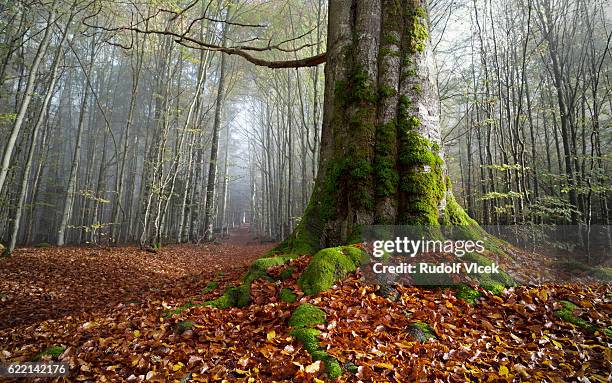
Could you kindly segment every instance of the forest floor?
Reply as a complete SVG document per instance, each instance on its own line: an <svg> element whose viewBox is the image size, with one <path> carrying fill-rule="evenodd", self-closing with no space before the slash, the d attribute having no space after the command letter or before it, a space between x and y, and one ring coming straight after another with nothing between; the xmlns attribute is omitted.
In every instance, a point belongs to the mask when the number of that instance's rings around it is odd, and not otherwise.
<svg viewBox="0 0 612 383"><path fill-rule="evenodd" d="M70 364L70 376L55 381L259 382L306 381L326 381L324 363L314 362L307 351L292 337L287 323L292 311L302 303L309 302L326 311L326 323L318 326L320 343L346 370L338 381L427 382L503 381L608 382L612 368L612 337L612 285L587 279L578 283L534 285L511 288L497 296L484 291L475 304L468 304L449 289L400 288L396 302L376 295L373 287L362 283L359 272L316 297L303 296L296 281L310 257L290 261L296 271L282 282L254 281L251 292L252 304L244 308L220 309L198 305L220 295L227 286L238 281L252 261L261 256L272 246L249 242L248 232L242 228L224 243L201 245L169 245L153 254L134 247L106 248L82 247L19 248L10 259L0 259L0 362L42 360L64 361ZM436 338L420 343L412 330L415 323L428 323ZM282 287L290 287L298 293L296 303L286 303L277 298ZM531 280L546 272L547 265L531 263ZM507 268L523 264L537 260L516 258ZM565 308L563 301L573 302L568 315L559 315Z"/></svg>

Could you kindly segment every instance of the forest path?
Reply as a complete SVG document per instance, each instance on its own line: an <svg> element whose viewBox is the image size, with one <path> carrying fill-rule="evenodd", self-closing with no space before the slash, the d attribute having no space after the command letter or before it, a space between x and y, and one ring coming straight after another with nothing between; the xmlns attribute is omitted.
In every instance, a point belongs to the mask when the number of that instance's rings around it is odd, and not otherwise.
<svg viewBox="0 0 612 383"><path fill-rule="evenodd" d="M177 244L165 246L156 253L146 252L135 246L112 248L78 247L23 248L16 250L11 258L0 258L0 330L31 325L47 320L76 315L86 312L101 314L114 310L119 305L140 304L148 301L186 296L202 289L212 279L221 275L230 278L242 272L247 265L271 248L272 244L261 245L252 240L247 227L243 227L233 233L227 242L208 244Z"/></svg>

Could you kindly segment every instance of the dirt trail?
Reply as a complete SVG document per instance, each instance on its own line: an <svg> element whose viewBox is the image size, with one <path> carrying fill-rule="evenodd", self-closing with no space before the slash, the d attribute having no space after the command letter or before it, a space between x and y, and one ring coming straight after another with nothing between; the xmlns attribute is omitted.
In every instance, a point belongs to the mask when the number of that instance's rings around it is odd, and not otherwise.
<svg viewBox="0 0 612 383"><path fill-rule="evenodd" d="M23 248L16 250L11 258L0 258L0 329L4 329L30 325L50 319L54 319L86 312L102 313L115 309L118 304L140 304L153 299L169 299L187 296L202 289L214 277L227 280L237 277L251 261L259 257L271 248L271 244L260 245L254 242L246 226L231 233L229 240L218 244L178 244L165 246L155 254L143 251L135 246L112 248L79 247Z"/></svg>

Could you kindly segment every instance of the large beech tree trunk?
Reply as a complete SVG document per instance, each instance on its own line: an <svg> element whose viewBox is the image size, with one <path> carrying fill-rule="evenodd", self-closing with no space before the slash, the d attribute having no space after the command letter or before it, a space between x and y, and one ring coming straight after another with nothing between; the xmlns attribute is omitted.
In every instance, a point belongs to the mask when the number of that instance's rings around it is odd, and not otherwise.
<svg viewBox="0 0 612 383"><path fill-rule="evenodd" d="M350 242L359 238L359 227L363 225L382 224L438 225L443 224L475 224L454 200L447 177L441 142L437 93L433 76L434 62L429 43L427 5L425 0L335 0L329 2L328 49L326 66L325 97L319 169L313 194L300 226L288 242L306 240L313 250Z"/></svg>

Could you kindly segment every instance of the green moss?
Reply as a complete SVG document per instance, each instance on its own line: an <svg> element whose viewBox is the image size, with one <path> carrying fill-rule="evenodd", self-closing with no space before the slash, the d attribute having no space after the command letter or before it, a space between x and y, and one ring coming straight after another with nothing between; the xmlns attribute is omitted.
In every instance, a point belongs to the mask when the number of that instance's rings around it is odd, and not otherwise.
<svg viewBox="0 0 612 383"><path fill-rule="evenodd" d="M612 281L612 268L607 268L603 267L601 268L595 268L591 271L591 275L594 277L603 281Z"/></svg>
<svg viewBox="0 0 612 383"><path fill-rule="evenodd" d="M337 208L338 189L342 184L342 177L345 172L347 163L346 159L334 159L336 160L331 160L327 166L325 174L326 176L323 183L320 195L319 212L320 219L324 222L336 218Z"/></svg>
<svg viewBox="0 0 612 383"><path fill-rule="evenodd" d="M453 284L453 280L451 275L444 273L421 273L419 268L415 273L411 274L412 278L413 284L419 286L432 288L449 286ZM438 264L427 263L432 266L436 266Z"/></svg>
<svg viewBox="0 0 612 383"><path fill-rule="evenodd" d="M395 167L396 137L396 125L393 121L385 124L381 124L378 128L376 134L374 169L376 184L376 192L377 196L382 197L390 196L396 193L399 176Z"/></svg>
<svg viewBox="0 0 612 383"><path fill-rule="evenodd" d="M291 317L289 321L289 326L298 328L305 327L310 327L314 326L318 324L324 324L326 320L326 315L324 311L313 305L308 303L303 303L294 310Z"/></svg>
<svg viewBox="0 0 612 383"><path fill-rule="evenodd" d="M379 53L381 57L389 56L396 57L400 57L401 55L399 51L390 48L384 47L380 49Z"/></svg>
<svg viewBox="0 0 612 383"><path fill-rule="evenodd" d="M574 312L580 308L571 302L567 301L561 301L562 308L554 312L555 315L565 321L590 332L594 332L598 329L596 327L585 320L575 315Z"/></svg>
<svg viewBox="0 0 612 383"><path fill-rule="evenodd" d="M470 304L475 304L477 299L483 295L479 291L467 285L459 285L454 288L456 292L456 297L464 300Z"/></svg>
<svg viewBox="0 0 612 383"><path fill-rule="evenodd" d="M298 328L291 331L289 334L297 339L309 353L314 361L322 361L325 367L326 373L330 379L334 380L342 375L342 369L338 361L323 350L319 343L318 337L320 334L320 330L309 328Z"/></svg>
<svg viewBox="0 0 612 383"><path fill-rule="evenodd" d="M314 253L318 248L318 240L305 228L303 224L300 224L288 238L280 244L271 250L266 255L266 257L273 257L276 255L281 254L287 260L303 255L309 255Z"/></svg>
<svg viewBox="0 0 612 383"><path fill-rule="evenodd" d="M172 315L177 315L184 311L196 306L192 303L193 298L191 298L188 302L180 306L179 306L173 310L169 310L164 312L164 316L169 317L167 318L174 316Z"/></svg>
<svg viewBox="0 0 612 383"><path fill-rule="evenodd" d="M395 34L391 33L384 33L384 40L382 41L388 45L398 45L400 44L400 40Z"/></svg>
<svg viewBox="0 0 612 383"><path fill-rule="evenodd" d="M405 194L402 198L404 204L401 208L402 214L399 218L401 224L435 226L439 226L439 206L446 193L446 187L443 175L443 161L437 151L440 146L432 144L427 138L421 136L418 130L421 123L419 119L409 113L410 100L403 95L400 99L400 104L398 116L399 138L398 162L400 166L400 190Z"/></svg>
<svg viewBox="0 0 612 383"><path fill-rule="evenodd" d="M604 335L610 338L612 338L612 326L608 326L608 327L601 330Z"/></svg>
<svg viewBox="0 0 612 383"><path fill-rule="evenodd" d="M296 268L292 266L285 268L279 275L280 280L286 280L292 277L293 274L296 270Z"/></svg>
<svg viewBox="0 0 612 383"><path fill-rule="evenodd" d="M341 143L343 154L338 158L332 159L328 167L323 187L324 191L322 203L324 207L322 220L325 221L334 216L325 213L337 211L337 198L343 196L349 200L352 208L356 210L370 210L374 208L373 181L373 168L372 163L373 151L369 145L364 146L362 142L369 142L375 140L377 103L379 95L375 87L376 79L372 79L364 68L357 66L348 74L348 82L337 84L336 89L336 97L337 101L336 110L337 114L348 120L350 136L344 137ZM385 92L385 88L380 90Z"/></svg>
<svg viewBox="0 0 612 383"><path fill-rule="evenodd" d="M351 362L348 362L345 366L346 371L347 371L353 374L357 374L359 371L359 366Z"/></svg>
<svg viewBox="0 0 612 383"><path fill-rule="evenodd" d="M292 289L288 288L282 288L279 294L279 298L283 301L288 303L292 303L296 301L297 300L297 296Z"/></svg>
<svg viewBox="0 0 612 383"><path fill-rule="evenodd" d="M190 329L194 327L195 323L195 322L188 320L186 321L182 321L178 323L177 327L177 331L180 335L181 334Z"/></svg>
<svg viewBox="0 0 612 383"><path fill-rule="evenodd" d="M514 280L506 273L500 270L500 272L495 274L474 273L473 276L478 280L480 287L491 292L496 295L498 295L508 287L514 286L515 284ZM475 253L466 253L463 258L464 258L465 262L473 262L485 266L492 265L493 261L482 255Z"/></svg>
<svg viewBox="0 0 612 383"><path fill-rule="evenodd" d="M329 289L337 282L356 270L361 264L367 261L367 254L360 249L352 246L337 247L322 249L314 256L305 270L299 279L298 283L306 295L313 295Z"/></svg>
<svg viewBox="0 0 612 383"><path fill-rule="evenodd" d="M291 331L290 335L296 338L303 346L309 353L320 351L318 336L321 332L319 330L310 328L298 328Z"/></svg>
<svg viewBox="0 0 612 383"><path fill-rule="evenodd" d="M331 380L334 380L338 378L342 375L342 369L339 363L336 359L332 357L329 357L323 360L325 365L326 371L326 373Z"/></svg>
<svg viewBox="0 0 612 383"><path fill-rule="evenodd" d="M40 248L48 248L52 247L52 245L48 243L46 243L42 242L44 243L39 243L34 245L33 247Z"/></svg>
<svg viewBox="0 0 612 383"><path fill-rule="evenodd" d="M64 346L58 345L54 345L46 349L35 355L32 360L33 361L35 362L40 360L44 357L47 356L54 357L58 357L64 352L66 348Z"/></svg>
<svg viewBox="0 0 612 383"><path fill-rule="evenodd" d="M406 29L406 33L409 43L409 49L411 53L424 52L429 36L427 27L424 22L426 17L426 11L421 7L408 7L408 23Z"/></svg>
<svg viewBox="0 0 612 383"><path fill-rule="evenodd" d="M477 222L470 217L465 211L456 201L452 193L448 193L446 201L446 204L441 221L443 225L464 226L469 225L478 226ZM449 191L451 187L448 184Z"/></svg>
<svg viewBox="0 0 612 383"><path fill-rule="evenodd" d="M224 309L231 307L244 307L248 305L250 301L250 285L245 283L238 286L234 286L227 289L224 294L214 300L208 301L201 304L204 306L209 306Z"/></svg>
<svg viewBox="0 0 612 383"><path fill-rule="evenodd" d="M218 283L215 281L211 281L206 285L204 289L201 290L201 294L206 295L204 294L208 294L212 292L218 288Z"/></svg>
<svg viewBox="0 0 612 383"><path fill-rule="evenodd" d="M577 272L581 272L598 279L606 282L612 281L612 268L600 267L594 267L582 262L575 260L564 260L556 262L556 265L563 270L569 273L574 274Z"/></svg>
<svg viewBox="0 0 612 383"><path fill-rule="evenodd" d="M412 337L421 342L424 343L432 339L437 339L435 333L431 327L427 324L422 322L415 322L409 325L409 332Z"/></svg>
<svg viewBox="0 0 612 383"><path fill-rule="evenodd" d="M244 283L250 285L254 280L259 279L273 280L273 277L269 275L267 271L269 268L282 265L297 257L297 255L292 253L281 255L272 257L268 257L260 258L256 260L250 265L247 273L243 279Z"/></svg>

